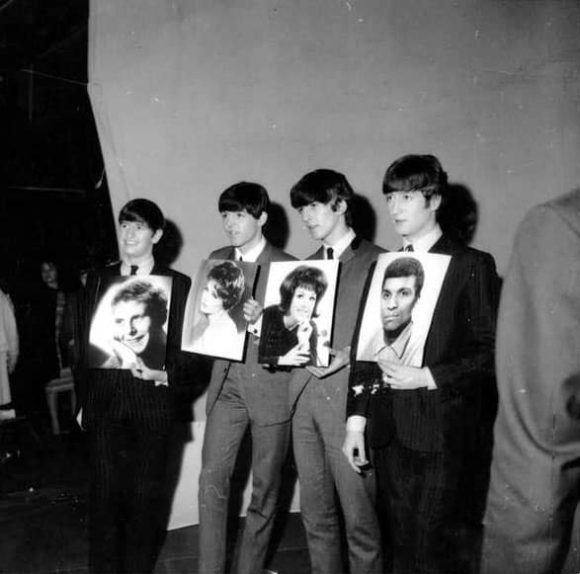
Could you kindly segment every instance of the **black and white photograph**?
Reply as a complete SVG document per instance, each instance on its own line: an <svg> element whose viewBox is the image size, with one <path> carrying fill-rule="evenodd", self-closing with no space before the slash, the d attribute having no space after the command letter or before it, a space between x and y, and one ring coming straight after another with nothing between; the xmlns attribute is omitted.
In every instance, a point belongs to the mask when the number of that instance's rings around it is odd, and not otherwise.
<svg viewBox="0 0 580 574"><path fill-rule="evenodd" d="M257 270L256 264L237 261L209 259L203 261L197 274L194 286L190 293L186 309L182 339L182 350L189 352L238 361L243 359L247 325L243 315L243 305L251 297Z"/></svg>
<svg viewBox="0 0 580 574"><path fill-rule="evenodd" d="M357 360L374 362L383 359L411 366L420 366L422 361L424 346L435 308L450 259L447 255L424 253L398 253L382 254L378 259L364 308L357 348Z"/></svg>
<svg viewBox="0 0 580 574"><path fill-rule="evenodd" d="M338 262L332 261L313 260L299 263L289 262L272 263L268 280L259 349L259 361L272 366L297 367L309 366L324 367L329 363L329 350L331 341Z"/></svg>
<svg viewBox="0 0 580 574"><path fill-rule="evenodd" d="M580 15L580 0L304 0L0 0L0 121L4 152L0 166L0 323L0 504L3 508L0 571L9 573L188 572L192 574L408 574L580 574Z"/></svg>
<svg viewBox="0 0 580 574"><path fill-rule="evenodd" d="M150 369L162 370L164 366L166 353L168 312L170 305L172 278L151 275L138 277L120 278L109 286L102 295L91 322L89 341L91 348L89 359L90 366L94 368L113 369L131 369L136 363L138 358Z"/></svg>

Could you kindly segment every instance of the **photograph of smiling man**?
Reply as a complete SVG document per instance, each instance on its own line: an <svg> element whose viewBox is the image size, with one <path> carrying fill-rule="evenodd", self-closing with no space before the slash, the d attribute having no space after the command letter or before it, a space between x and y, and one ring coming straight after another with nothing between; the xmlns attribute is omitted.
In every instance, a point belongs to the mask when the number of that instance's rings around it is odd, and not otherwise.
<svg viewBox="0 0 580 574"><path fill-rule="evenodd" d="M170 304L172 279L164 276L147 276L138 278L114 277L110 286L104 293L97 307L91 323L89 339L91 350L89 357L89 367L94 368L119 369L131 369L141 360L149 369L162 369L165 363L166 350L168 309Z"/></svg>
<svg viewBox="0 0 580 574"><path fill-rule="evenodd" d="M411 258L408 253L396 252L379 256L365 303L357 347L356 357L358 361L367 361L380 362L385 360L407 365L420 366L423 358L423 350L441 288L450 260L450 256L438 254L414 253Z"/></svg>
<svg viewBox="0 0 580 574"><path fill-rule="evenodd" d="M338 261L321 260L304 263L291 262L271 264L266 293L259 350L259 362L273 366L306 366L327 367L330 360L330 337L332 330L335 294L338 270Z"/></svg>

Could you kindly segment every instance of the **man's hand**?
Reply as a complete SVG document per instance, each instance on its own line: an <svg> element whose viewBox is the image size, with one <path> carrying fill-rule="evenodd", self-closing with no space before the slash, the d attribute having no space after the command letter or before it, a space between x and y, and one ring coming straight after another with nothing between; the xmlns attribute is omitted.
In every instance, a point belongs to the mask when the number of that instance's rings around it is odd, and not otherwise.
<svg viewBox="0 0 580 574"><path fill-rule="evenodd" d="M263 311L263 306L254 299L252 298L246 301L243 306L243 310L244 318L248 323L252 324L258 321Z"/></svg>
<svg viewBox="0 0 580 574"><path fill-rule="evenodd" d="M294 347L284 355L279 357L278 362L278 366L292 366L297 367L302 366L310 360L310 355L309 348L301 345L297 345Z"/></svg>
<svg viewBox="0 0 580 574"><path fill-rule="evenodd" d="M311 374L318 378L323 378L338 371L346 366L350 363L350 353L351 347L348 346L341 350L330 349L330 354L332 358L328 367L318 367L310 366L306 367Z"/></svg>
<svg viewBox="0 0 580 574"><path fill-rule="evenodd" d="M136 362L131 368L131 372L134 377L142 380L155 381L155 386L167 386L167 375L166 371L150 369L139 357L136 357Z"/></svg>
<svg viewBox="0 0 580 574"><path fill-rule="evenodd" d="M364 431L354 430L347 430L342 450L353 470L359 474L361 474L362 470L361 468L369 464L366 455L364 436Z"/></svg>
<svg viewBox="0 0 580 574"><path fill-rule="evenodd" d="M412 390L422 388L427 388L429 385L429 377L425 368L421 368L397 364L389 361L379 361L378 363L383 373L383 381L388 384L391 388L398 390Z"/></svg>
<svg viewBox="0 0 580 574"><path fill-rule="evenodd" d="M7 354L7 369L9 374L13 373L17 363L18 359L18 355L19 354L8 351Z"/></svg>
<svg viewBox="0 0 580 574"><path fill-rule="evenodd" d="M112 347L113 353L120 365L120 368L131 368L131 370L136 363L137 359L135 352L122 342L114 338L112 342Z"/></svg>

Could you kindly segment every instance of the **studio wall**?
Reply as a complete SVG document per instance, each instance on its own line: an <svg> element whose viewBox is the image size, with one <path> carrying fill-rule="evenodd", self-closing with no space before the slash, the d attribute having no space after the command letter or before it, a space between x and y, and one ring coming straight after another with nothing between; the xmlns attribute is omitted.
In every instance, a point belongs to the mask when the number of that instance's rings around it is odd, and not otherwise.
<svg viewBox="0 0 580 574"><path fill-rule="evenodd" d="M316 248L289 204L289 189L305 172L326 166L344 172L377 216L375 241L388 249L400 246L388 222L380 189L386 165L405 153L432 153L438 155L453 182L467 187L478 204L479 222L473 244L495 255L500 273L505 273L516 225L529 207L578 186L580 130L580 2L567 0L91 0L89 40L89 91L103 152L114 211L130 198L146 197L157 201L182 234L184 246L174 267L193 276L201 259L225 241L217 208L219 192L239 180L258 181L267 187L273 200L286 212L289 227L288 250L301 258ZM186 452L172 512L171 527L197 522L195 479L199 470L199 441L192 442ZM195 421L203 421L203 400L196 404ZM204 422L195 422L193 435L202 436Z"/></svg>
<svg viewBox="0 0 580 574"><path fill-rule="evenodd" d="M114 209L131 197L143 196L157 200L183 235L183 249L175 267L190 274L211 249L225 243L217 210L217 196L225 187L241 179L260 181L287 213L289 228L288 250L303 257L315 248L289 204L288 190L310 168L329 167L345 172L358 192L367 197L378 218L376 241L388 248L398 245L386 217L379 186L386 166L399 155L414 152L438 154L453 181L467 186L479 205L479 223L474 245L494 253L501 273L505 270L516 225L529 206L571 189L579 182L579 99L580 3L563 0L495 0L458 2L454 0L194 0L92 0L90 18L89 89L105 159Z"/></svg>

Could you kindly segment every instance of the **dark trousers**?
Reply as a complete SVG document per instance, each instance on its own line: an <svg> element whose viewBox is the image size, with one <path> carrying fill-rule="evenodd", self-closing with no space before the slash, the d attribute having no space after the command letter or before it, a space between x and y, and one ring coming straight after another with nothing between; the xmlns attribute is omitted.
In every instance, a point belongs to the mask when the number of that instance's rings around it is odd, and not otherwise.
<svg viewBox="0 0 580 574"><path fill-rule="evenodd" d="M145 429L126 421L111 422L103 421L89 432L91 471L89 530L89 566L91 574L118 573L146 574L153 571L165 530L167 496L164 491L164 482L167 463L168 432Z"/></svg>
<svg viewBox="0 0 580 574"><path fill-rule="evenodd" d="M438 453L414 451L394 442L374 451L374 463L376 468L379 496L388 523L394 574L465 574L469 572L471 559L464 544L465 531L460 486L465 465L464 455L453 453Z"/></svg>

